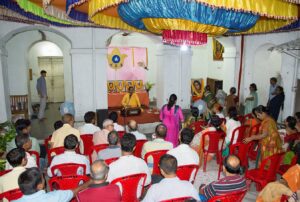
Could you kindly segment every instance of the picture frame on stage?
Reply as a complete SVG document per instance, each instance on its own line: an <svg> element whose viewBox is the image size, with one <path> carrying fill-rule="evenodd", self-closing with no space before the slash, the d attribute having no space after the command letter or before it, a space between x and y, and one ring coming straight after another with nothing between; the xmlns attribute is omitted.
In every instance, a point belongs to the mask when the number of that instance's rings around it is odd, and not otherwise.
<svg viewBox="0 0 300 202"><path fill-rule="evenodd" d="M107 89L108 93L112 93L116 91L115 86L115 85L114 81L108 81L107 84Z"/></svg>
<svg viewBox="0 0 300 202"><path fill-rule="evenodd" d="M115 81L114 81L116 92L124 92L125 91L124 87L124 83L126 83L122 80L117 80Z"/></svg>
<svg viewBox="0 0 300 202"><path fill-rule="evenodd" d="M125 84L126 92L127 92L129 87L135 87L134 84L135 83L131 80L127 80L126 82L125 80Z"/></svg>
<svg viewBox="0 0 300 202"><path fill-rule="evenodd" d="M143 80L136 80L132 83L134 83L135 89L135 90L139 91L143 90L144 87Z"/></svg>

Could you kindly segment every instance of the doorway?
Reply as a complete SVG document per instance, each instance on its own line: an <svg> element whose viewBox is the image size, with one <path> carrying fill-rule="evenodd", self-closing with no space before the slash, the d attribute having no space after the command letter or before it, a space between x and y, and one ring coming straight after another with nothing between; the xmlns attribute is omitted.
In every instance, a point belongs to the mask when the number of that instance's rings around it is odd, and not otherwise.
<svg viewBox="0 0 300 202"><path fill-rule="evenodd" d="M38 66L41 72L41 70L45 70L47 73L46 82L47 84L48 102L56 103L60 102L64 102L65 98L64 87L64 83L63 62L63 57L38 57Z"/></svg>

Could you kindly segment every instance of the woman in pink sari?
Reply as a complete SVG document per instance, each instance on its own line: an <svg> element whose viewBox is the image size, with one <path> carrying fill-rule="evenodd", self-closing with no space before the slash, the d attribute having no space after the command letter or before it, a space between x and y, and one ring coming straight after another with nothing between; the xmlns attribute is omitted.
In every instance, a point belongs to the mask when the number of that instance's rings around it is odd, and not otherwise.
<svg viewBox="0 0 300 202"><path fill-rule="evenodd" d="M167 129L167 133L166 140L172 143L174 147L175 148L178 144L178 140L179 132L181 124L184 120L183 114L181 109L180 106L176 105L177 97L175 94L172 94L169 99L168 104L164 105L161 110L160 113L160 120L166 125Z"/></svg>

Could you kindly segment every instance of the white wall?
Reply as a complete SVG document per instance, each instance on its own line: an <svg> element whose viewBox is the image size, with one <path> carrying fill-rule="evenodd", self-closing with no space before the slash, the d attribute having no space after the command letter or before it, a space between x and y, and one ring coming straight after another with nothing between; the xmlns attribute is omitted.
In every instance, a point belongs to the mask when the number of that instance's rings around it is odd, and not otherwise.
<svg viewBox="0 0 300 202"><path fill-rule="evenodd" d="M293 83L295 71L297 67L296 64L295 59L283 53L282 52L281 56L276 53L268 53L268 48L271 45L279 45L296 39L300 37L300 33L298 30L297 32L293 32L270 34L261 35L245 36L244 57L243 75L242 84L241 94L243 99L240 99L243 101L245 97L249 94L248 88L251 83L256 82L260 82L261 79L265 80L263 86L258 86L258 89L264 89L268 88L267 82L271 78L266 78L261 75L269 76L272 75L276 76L276 72L278 72L278 65L281 59L281 65L280 72L282 79L282 84L284 88L286 97L285 102L285 108L283 114L283 118L293 114L294 92L293 87L295 87ZM236 37L236 43L239 47L240 37ZM239 64L239 57L237 57L236 64ZM269 75L264 75L270 72L273 71L273 73ZM260 103L265 104L264 100Z"/></svg>
<svg viewBox="0 0 300 202"><path fill-rule="evenodd" d="M214 61L213 58L213 45L212 41L213 41L211 37L208 38L208 43L204 45L196 47L192 47L193 54L192 61L192 78L204 78L206 82L207 77L215 79L218 79L223 80L223 61Z"/></svg>
<svg viewBox="0 0 300 202"><path fill-rule="evenodd" d="M31 95L31 102L39 102L39 97L36 90L36 84L37 80L40 76L40 68L38 65L38 57L51 57L58 56L63 57L63 54L60 48L55 44L51 42L47 41L41 41L43 42L38 42L33 45L29 50L28 55L28 68L32 69L32 80L28 81L30 82L29 94ZM68 89L72 89L72 86L68 87L66 88Z"/></svg>

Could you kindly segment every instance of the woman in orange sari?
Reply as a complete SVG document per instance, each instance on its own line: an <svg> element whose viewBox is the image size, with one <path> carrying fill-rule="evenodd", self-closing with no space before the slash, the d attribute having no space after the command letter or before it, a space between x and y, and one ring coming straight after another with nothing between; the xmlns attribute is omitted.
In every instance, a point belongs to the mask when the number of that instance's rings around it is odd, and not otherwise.
<svg viewBox="0 0 300 202"><path fill-rule="evenodd" d="M254 135L250 137L248 137L244 139L244 143L248 143L255 140L259 140L259 142L261 150L260 162L267 158L268 157L278 153L282 152L282 142L278 132L277 125L273 118L271 118L268 114L268 109L261 105L256 108L256 112L258 119L262 120L258 135Z"/></svg>
<svg viewBox="0 0 300 202"><path fill-rule="evenodd" d="M246 129L245 132L245 137L249 137L253 135L257 134L258 131L255 130L251 131L251 128L260 123L261 122L257 117L256 112L256 108L253 108L252 113L252 118L250 118L246 119L244 124L245 126L249 126L250 127Z"/></svg>

